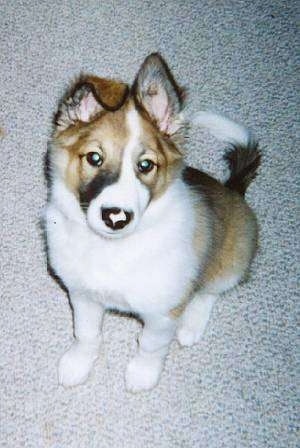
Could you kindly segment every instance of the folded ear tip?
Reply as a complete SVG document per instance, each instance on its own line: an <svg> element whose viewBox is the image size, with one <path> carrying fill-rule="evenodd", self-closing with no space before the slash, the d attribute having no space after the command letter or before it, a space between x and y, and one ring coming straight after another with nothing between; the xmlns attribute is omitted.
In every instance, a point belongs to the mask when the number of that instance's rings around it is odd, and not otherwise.
<svg viewBox="0 0 300 448"><path fill-rule="evenodd" d="M63 98L56 113L54 121L59 130L64 130L80 121L83 122L88 122L95 118L98 113L103 110L114 111L120 108L126 100L129 92L128 85L123 82L111 79L102 78L92 75L79 74L81 75L75 79Z"/></svg>
<svg viewBox="0 0 300 448"><path fill-rule="evenodd" d="M119 109L124 103L128 97L129 89L127 84L121 81L112 79L100 78L92 75L85 77L85 82L89 85L94 96L97 99L104 109L113 111Z"/></svg>

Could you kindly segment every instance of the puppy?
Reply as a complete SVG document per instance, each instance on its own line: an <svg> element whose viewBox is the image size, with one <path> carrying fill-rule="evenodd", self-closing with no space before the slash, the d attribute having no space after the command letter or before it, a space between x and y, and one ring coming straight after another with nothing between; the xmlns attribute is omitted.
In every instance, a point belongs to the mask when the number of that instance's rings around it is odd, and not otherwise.
<svg viewBox="0 0 300 448"><path fill-rule="evenodd" d="M73 311L75 341L59 362L59 382L64 386L75 386L86 380L98 355L101 339L101 325L105 310L112 309L138 314L144 323L136 354L126 369L126 388L133 392L151 389L158 383L170 343L175 335L182 346L190 346L199 341L204 331L213 305L219 295L238 284L248 269L255 252L257 236L257 226L255 216L244 200L245 191L256 173L260 160L257 143L247 130L225 118L209 113L197 114L196 123L208 128L229 143L231 148L225 155L230 171L230 176L224 185L194 168L185 166L181 141L184 130L182 111L184 92L176 83L164 60L157 54L152 54L144 61L131 88L121 82L89 76L82 77L67 93L58 109L50 154L51 184L46 216L46 224L49 260L54 271L68 289Z"/></svg>

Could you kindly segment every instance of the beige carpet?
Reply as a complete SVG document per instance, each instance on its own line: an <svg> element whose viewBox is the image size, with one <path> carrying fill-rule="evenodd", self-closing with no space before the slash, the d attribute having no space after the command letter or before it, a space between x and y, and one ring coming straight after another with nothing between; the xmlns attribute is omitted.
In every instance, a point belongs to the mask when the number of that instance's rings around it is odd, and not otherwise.
<svg viewBox="0 0 300 448"><path fill-rule="evenodd" d="M3 0L0 4L0 125L7 136L0 142L1 234L0 423L0 446L11 448L27 447L38 448L193 448L285 448L296 447L296 264L297 236L296 205L299 144L296 140L297 87L296 68L296 1L223 0L113 1ZM189 349L181 349L174 341L160 385L151 393L132 395L125 391L123 376L126 364L133 353L139 325L136 321L112 315L106 317L104 328L105 345L93 376L86 385L68 391L58 386L56 368L59 357L72 341L71 315L66 295L48 274L39 217L46 201L46 186L43 170L43 162L51 130L51 118L67 82L82 70L105 76L117 76L131 82L145 56L152 51L160 51L168 61L178 81L189 87L189 112L207 108L223 112L251 127L259 137L264 156L260 175L248 191L247 198L257 213L261 229L261 244L249 281L217 303L203 342ZM221 176L224 168L221 158L223 146L205 133L193 129L189 142L187 159L195 166Z"/></svg>

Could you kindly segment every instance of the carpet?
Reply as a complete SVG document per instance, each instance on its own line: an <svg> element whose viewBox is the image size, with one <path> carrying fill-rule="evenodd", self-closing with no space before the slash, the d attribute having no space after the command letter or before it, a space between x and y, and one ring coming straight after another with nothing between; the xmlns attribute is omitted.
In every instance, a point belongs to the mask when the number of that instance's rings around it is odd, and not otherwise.
<svg viewBox="0 0 300 448"><path fill-rule="evenodd" d="M297 336L296 325L297 303L297 275L296 254L299 249L299 236L296 216L299 173L299 141L297 137L297 54L296 1L222 0L168 0L87 1L3 0L0 5L0 123L5 135L0 141L1 236L0 251L1 274L0 385L0 447L53 448L197 448L278 448L297 447ZM159 51L165 57L178 81L189 89L188 114L205 108L219 111L249 126L258 136L263 153L263 161L259 175L247 192L247 200L257 214L260 227L260 247L248 281L224 296L217 302L203 340L192 348L181 349L177 342L173 343L160 384L152 392L133 395L124 390L124 373L126 364L134 352L140 324L135 320L110 314L106 316L104 326L104 345L92 376L85 385L67 391L57 384L57 361L72 341L72 320L66 294L48 273L42 232L39 223L47 194L44 173L44 160L51 132L51 122L59 100L70 79L82 72L120 78L131 83L144 58L152 51ZM189 163L221 178L225 169L222 159L224 145L199 129L191 129L186 158Z"/></svg>

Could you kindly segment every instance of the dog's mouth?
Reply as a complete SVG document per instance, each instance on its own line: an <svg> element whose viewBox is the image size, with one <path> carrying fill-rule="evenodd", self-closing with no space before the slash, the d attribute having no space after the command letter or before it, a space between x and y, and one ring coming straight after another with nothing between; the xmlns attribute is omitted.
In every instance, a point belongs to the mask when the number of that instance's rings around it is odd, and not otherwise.
<svg viewBox="0 0 300 448"><path fill-rule="evenodd" d="M89 223L88 224L89 226L92 231L99 236L109 240L120 239L125 238L129 236L133 233L135 229L131 229L112 231L106 230L101 228L97 228Z"/></svg>

